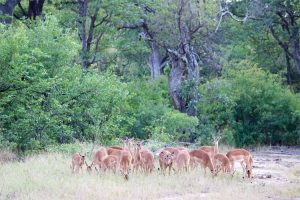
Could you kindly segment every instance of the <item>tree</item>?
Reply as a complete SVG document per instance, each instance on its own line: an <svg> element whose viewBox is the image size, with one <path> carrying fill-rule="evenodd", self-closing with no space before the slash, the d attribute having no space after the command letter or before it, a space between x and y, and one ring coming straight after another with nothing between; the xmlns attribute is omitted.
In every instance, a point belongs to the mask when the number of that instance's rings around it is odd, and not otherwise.
<svg viewBox="0 0 300 200"><path fill-rule="evenodd" d="M265 2L266 8L263 13L271 19L271 22L265 24L269 26L271 33L278 44L283 50L285 52L287 64L288 74L292 73L291 72L291 68L290 59L294 61L299 75L300 75L300 45L299 34L300 28L299 24L300 14L299 12L300 4L295 1L288 0L284 1L279 1Z"/></svg>
<svg viewBox="0 0 300 200"><path fill-rule="evenodd" d="M300 17L299 12L300 5L298 1L288 0L277 0L273 1L269 0L261 0L259 1L232 1L228 3L229 10L236 15L241 16L245 15L245 10L249 13L251 13L251 15L248 19L252 20L250 28L252 32L254 28L258 33L264 32L267 36L269 34L273 37L277 44L282 50L284 54L283 58L285 59L286 74L287 82L290 85L297 83L297 79L299 79L300 71L300 59L299 22ZM260 39L260 43L262 43L261 37ZM266 39L269 41L271 39Z"/></svg>
<svg viewBox="0 0 300 200"><path fill-rule="evenodd" d="M0 3L0 23L2 23L11 24L12 22L14 11L14 10L16 6L21 0L6 0L5 4Z"/></svg>
<svg viewBox="0 0 300 200"><path fill-rule="evenodd" d="M216 5L216 2L210 3L204 1L182 0L178 0L176 3L168 1L160 2L160 8L149 20L149 29L157 34L146 37L148 40L153 41L166 51L168 56L168 62L170 66L169 81L169 89L174 108L182 112L186 112L190 115L196 115L196 103L199 97L198 93L196 89L199 83L200 74L199 63L202 59L199 55L199 49L205 46L206 41L208 41L215 29L213 21L217 16ZM189 91L182 90L184 84L190 85L184 89L189 89ZM200 41L196 39L203 37ZM197 51L195 46L198 46Z"/></svg>
<svg viewBox="0 0 300 200"><path fill-rule="evenodd" d="M27 17L34 19L36 19L37 16L41 16L43 9L43 7L45 0L29 0L29 4L28 9Z"/></svg>
<svg viewBox="0 0 300 200"><path fill-rule="evenodd" d="M168 58L168 54L166 52L154 39L156 34L157 34L156 31L150 29L149 26L148 21L151 16L156 14L156 12L155 8L153 8L145 4L141 4L136 3L135 5L141 9L144 14L144 16L143 16L134 23L125 23L118 25L119 28L134 29L140 29L143 31L139 33L139 39L146 39L148 46L150 49L150 53L147 62L150 72L152 81L153 80L157 80L163 73L163 68Z"/></svg>

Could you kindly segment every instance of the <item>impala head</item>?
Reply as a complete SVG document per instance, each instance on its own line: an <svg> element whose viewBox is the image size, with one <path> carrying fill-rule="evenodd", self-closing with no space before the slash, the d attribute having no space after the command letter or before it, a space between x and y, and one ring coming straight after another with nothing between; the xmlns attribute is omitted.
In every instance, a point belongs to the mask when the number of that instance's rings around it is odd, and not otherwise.
<svg viewBox="0 0 300 200"><path fill-rule="evenodd" d="M214 137L213 135L213 144L216 146L218 146L219 140L223 137L219 135L215 135Z"/></svg>
<svg viewBox="0 0 300 200"><path fill-rule="evenodd" d="M254 178L252 174L252 167L248 167L248 165L246 169L247 177L250 178Z"/></svg>
<svg viewBox="0 0 300 200"><path fill-rule="evenodd" d="M130 149L131 145L134 144L134 138L130 138L126 137L123 141L123 143L124 149L125 147Z"/></svg>
<svg viewBox="0 0 300 200"><path fill-rule="evenodd" d="M139 150L141 150L142 146L142 142L141 141L137 141L139 142L136 142L136 148Z"/></svg>
<svg viewBox="0 0 300 200"><path fill-rule="evenodd" d="M80 166L84 164L85 160L85 155L78 154L80 155L80 161L79 162Z"/></svg>
<svg viewBox="0 0 300 200"><path fill-rule="evenodd" d="M213 176L217 176L219 171L215 168L212 170L211 171L211 172Z"/></svg>
<svg viewBox="0 0 300 200"><path fill-rule="evenodd" d="M167 151L163 151L158 155L161 157L165 164L170 165L172 163L174 155L174 151L173 153L171 153Z"/></svg>

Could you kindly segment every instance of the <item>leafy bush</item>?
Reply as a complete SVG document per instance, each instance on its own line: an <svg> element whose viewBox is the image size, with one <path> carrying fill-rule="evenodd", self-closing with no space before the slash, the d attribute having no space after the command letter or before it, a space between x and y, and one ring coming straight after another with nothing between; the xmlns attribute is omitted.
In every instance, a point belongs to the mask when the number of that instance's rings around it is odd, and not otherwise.
<svg viewBox="0 0 300 200"><path fill-rule="evenodd" d="M120 83L115 76L109 74L101 75L81 71L80 67L71 63L74 57L78 55L78 45L75 41L72 34L59 28L55 18L51 18L44 22L40 22L29 28L21 26L12 28L1 27L0 32L5 36L0 42L1 89L0 100L1 121L0 125L1 133L1 144L8 141L5 145L17 150L22 151L33 149L37 150L42 149L49 144L73 142L74 139L107 141L129 132L122 132L127 124L132 123L129 116L126 120L122 114L123 103L128 96L125 84Z"/></svg>
<svg viewBox="0 0 300 200"><path fill-rule="evenodd" d="M225 137L228 143L232 143L232 136L234 137L234 141L238 146L259 144L277 144L294 145L299 143L299 121L300 117L299 112L299 106L300 102L299 95L295 95L287 89L280 85L280 80L274 75L272 75L256 67L251 67L232 70L227 70L223 79L216 79L206 83L201 89L202 97L198 105L199 109L200 128L199 135L203 138L210 138L212 134L221 129L226 129Z"/></svg>

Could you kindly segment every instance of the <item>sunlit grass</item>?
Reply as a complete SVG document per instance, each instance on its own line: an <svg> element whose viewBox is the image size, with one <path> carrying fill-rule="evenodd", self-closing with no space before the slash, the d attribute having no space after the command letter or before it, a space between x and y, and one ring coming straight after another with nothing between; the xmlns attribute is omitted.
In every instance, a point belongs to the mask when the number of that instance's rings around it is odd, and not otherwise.
<svg viewBox="0 0 300 200"><path fill-rule="evenodd" d="M250 181L245 181L238 175L232 178L231 176L225 174L221 174L214 179L208 171L206 175L199 169L188 173L176 174L169 176L163 176L157 171L150 175L146 175L139 173L134 173L130 175L129 181L125 181L120 174L106 173L95 173L89 174L84 170L79 174L72 174L70 167L70 157L64 154L54 153L50 153L33 156L28 158L23 162L9 162L0 166L0 199L41 199L45 200L50 199L192 199L197 199L201 198L210 199L264 199L269 196L278 195L295 196L299 191L294 187L287 187L286 191L281 188L270 185L263 186L259 180Z"/></svg>

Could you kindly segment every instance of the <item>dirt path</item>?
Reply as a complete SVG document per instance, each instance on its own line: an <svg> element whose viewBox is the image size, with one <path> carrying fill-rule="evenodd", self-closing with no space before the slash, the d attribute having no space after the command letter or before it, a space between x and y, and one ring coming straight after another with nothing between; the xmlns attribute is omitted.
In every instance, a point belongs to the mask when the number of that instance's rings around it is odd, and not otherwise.
<svg viewBox="0 0 300 200"><path fill-rule="evenodd" d="M255 183L262 186L278 188L282 188L282 195L266 197L270 199L281 200L285 200L289 199L296 200L294 199L300 200L300 147L268 147L252 151L252 153L254 160L254 167L253 171L255 176ZM286 186L287 187L291 188L286 190ZM285 197L289 195L291 197Z"/></svg>
<svg viewBox="0 0 300 200"><path fill-rule="evenodd" d="M264 148L253 150L251 152L253 156L254 162L254 170L253 168L254 178L251 184L250 182L247 187L251 187L266 188L261 191L271 191L268 193L258 194L257 199L261 199L284 200L300 200L300 147L294 147L290 148L286 147L264 147ZM194 199L227 199L229 197L225 195L224 198L222 198L222 195L216 194L215 192L209 193L194 193L183 195L170 195L169 197L161 198L161 200ZM240 174L243 170L237 162L236 169ZM234 199L237 197L233 194L232 198ZM245 199L249 199L245 195Z"/></svg>

